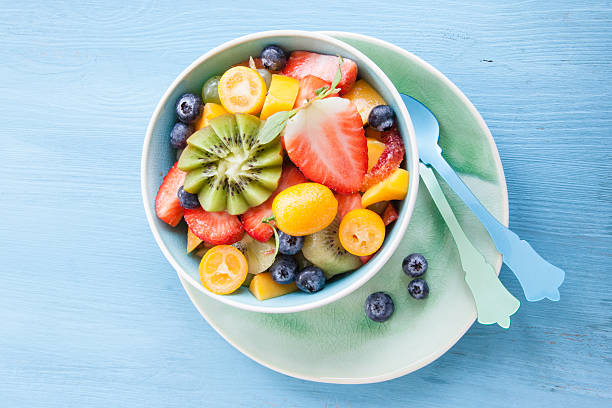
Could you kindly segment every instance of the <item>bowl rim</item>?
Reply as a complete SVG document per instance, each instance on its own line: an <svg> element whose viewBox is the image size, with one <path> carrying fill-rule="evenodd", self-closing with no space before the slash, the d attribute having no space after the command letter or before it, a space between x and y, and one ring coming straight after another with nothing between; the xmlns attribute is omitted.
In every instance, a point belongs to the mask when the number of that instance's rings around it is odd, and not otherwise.
<svg viewBox="0 0 612 408"><path fill-rule="evenodd" d="M141 154L141 193L147 221L157 244L165 257L180 277L204 294L228 305L247 311L269 313L292 313L314 309L336 301L358 289L376 274L386 263L398 246L406 230L416 204L419 182L419 160L414 129L407 110L395 86L379 67L362 52L347 44L323 33L298 30L272 30L253 33L225 42L200 56L179 74L166 90L157 104L148 124ZM402 136L409 144L406 154L410 173L408 194L400 212L400 219L388 241L377 257L370 261L369 271L347 287L316 301L292 306L278 306L271 308L263 305L251 305L237 301L230 296L216 295L207 290L180 266L162 240L154 219L155 215L149 205L151 201L147 189L149 175L146 170L147 160L154 126L174 89L197 67L208 59L233 47L246 42L268 38L273 38L280 36L301 37L330 44L341 50L345 50L357 56L367 66L371 73L382 81L384 87L388 88L399 110L395 115L405 122L408 134Z"/></svg>

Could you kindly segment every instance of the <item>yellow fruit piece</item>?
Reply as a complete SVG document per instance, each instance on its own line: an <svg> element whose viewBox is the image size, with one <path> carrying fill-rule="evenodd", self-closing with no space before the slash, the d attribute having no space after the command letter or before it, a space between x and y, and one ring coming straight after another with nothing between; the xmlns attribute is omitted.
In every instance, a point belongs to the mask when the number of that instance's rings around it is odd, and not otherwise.
<svg viewBox="0 0 612 408"><path fill-rule="evenodd" d="M291 110L293 107L299 91L299 81L290 77L281 75L273 74L268 95L266 96L260 117L263 120L278 112Z"/></svg>
<svg viewBox="0 0 612 408"><path fill-rule="evenodd" d="M295 282L288 284L280 284L275 282L272 278L270 272L257 274L253 277L249 286L250 292L260 301L284 295L296 291L297 289Z"/></svg>
<svg viewBox="0 0 612 408"><path fill-rule="evenodd" d="M400 200L406 196L408 188L409 176L409 172L401 168L397 168L390 176L366 190L362 197L362 207L367 207L373 204L381 201Z"/></svg>
<svg viewBox="0 0 612 408"><path fill-rule="evenodd" d="M376 252L381 246L385 237L385 225L381 217L373 211L366 209L355 209L346 214L342 220L339 227L339 240L343 247L350 253L359 256L367 256Z"/></svg>
<svg viewBox="0 0 612 408"><path fill-rule="evenodd" d="M343 97L349 99L356 106L365 126L368 122L368 117L372 109L376 106L386 104L384 100L377 91L372 88L365 80L361 79L356 82L349 92L343 95Z"/></svg>
<svg viewBox="0 0 612 408"><path fill-rule="evenodd" d="M224 108L231 113L240 113L257 114L262 108L266 94L266 88L265 81L257 71L247 67L241 66L237 66L231 68L224 73L220 79L218 87L219 98Z"/></svg>
<svg viewBox="0 0 612 408"><path fill-rule="evenodd" d="M334 219L337 213L338 203L332 191L327 187L321 184L315 183L303 183L289 187L278 194L274 199L272 206L272 211L275 218L275 224L282 231L293 236L301 236L308 235L321 230L328 226Z"/></svg>
<svg viewBox="0 0 612 408"><path fill-rule="evenodd" d="M385 144L378 140L373 138L366 138L367 142L368 156L368 171L377 163L385 148Z"/></svg>
<svg viewBox="0 0 612 408"><path fill-rule="evenodd" d="M242 285L246 278L248 270L248 265L245 256L236 248L230 245L219 245L208 250L200 262L199 271L200 279L203 286L207 289L216 294L222 295L232 293Z"/></svg>
<svg viewBox="0 0 612 408"><path fill-rule="evenodd" d="M201 129L209 125L210 121L216 117L223 115L228 113L223 106L215 103L209 102L204 105L203 113L200 118L196 121L195 126L196 131Z"/></svg>
<svg viewBox="0 0 612 408"><path fill-rule="evenodd" d="M198 238L195 234L192 233L190 229L188 229L187 234L187 251L188 255L190 253L199 246L202 242L202 240Z"/></svg>

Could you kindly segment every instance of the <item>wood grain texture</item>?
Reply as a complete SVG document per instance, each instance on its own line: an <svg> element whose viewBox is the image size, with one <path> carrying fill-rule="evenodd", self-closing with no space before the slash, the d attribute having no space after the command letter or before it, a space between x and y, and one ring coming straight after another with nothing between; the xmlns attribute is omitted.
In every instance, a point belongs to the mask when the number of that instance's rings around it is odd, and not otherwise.
<svg viewBox="0 0 612 408"><path fill-rule="evenodd" d="M410 3L347 1L340 4L314 0L301 10L288 2L248 2L242 0L230 3L184 1L177 5L146 1L1 3L0 40L0 135L2 146L0 207L5 217L0 226L0 394L3 407L97 407L350 407L459 406L515 407L610 406L612 402L612 184L612 81L612 9L609 1L513 1L503 5L483 0L470 2L418 0ZM157 101L175 76L198 56L222 42L249 32L285 28L346 30L376 36L410 50L440 69L466 93L483 115L496 139L507 177L512 228L546 257L568 271L561 302L523 303L509 331L476 325L442 358L416 373L386 383L363 386L322 385L288 378L257 365L224 342L193 308L173 271L156 246L145 220L139 190L139 158L145 127ZM513 294L521 294L519 285L507 269L500 276ZM536 344L546 344L547 354L533 353Z"/></svg>

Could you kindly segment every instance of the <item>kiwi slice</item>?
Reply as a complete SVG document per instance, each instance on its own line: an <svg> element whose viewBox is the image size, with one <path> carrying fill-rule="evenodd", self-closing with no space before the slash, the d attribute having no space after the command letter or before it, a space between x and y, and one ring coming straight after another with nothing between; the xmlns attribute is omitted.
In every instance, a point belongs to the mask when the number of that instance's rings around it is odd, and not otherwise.
<svg viewBox="0 0 612 408"><path fill-rule="evenodd" d="M353 270L359 268L362 264L358 257L346 251L342 246L339 240L338 232L340 221L337 216L332 223L327 227L320 231L305 237L302 252L306 259L322 269L327 279L331 278L335 275Z"/></svg>
<svg viewBox="0 0 612 408"><path fill-rule="evenodd" d="M226 114L213 119L208 126L192 134L187 140L187 146L179 158L178 167L187 173L183 188L190 193L197 194L202 208L207 211L227 211L230 215L242 214L249 208L260 204L270 197L278 184L282 168L282 159L281 144L278 138L264 145L259 145L257 136L263 122L255 116L246 114Z"/></svg>
<svg viewBox="0 0 612 408"><path fill-rule="evenodd" d="M275 259L275 247L274 238L266 242L261 242L251 237L246 233L243 238L244 239L232 244L244 254L247 260L248 268L248 273L254 275L265 271L271 266Z"/></svg>

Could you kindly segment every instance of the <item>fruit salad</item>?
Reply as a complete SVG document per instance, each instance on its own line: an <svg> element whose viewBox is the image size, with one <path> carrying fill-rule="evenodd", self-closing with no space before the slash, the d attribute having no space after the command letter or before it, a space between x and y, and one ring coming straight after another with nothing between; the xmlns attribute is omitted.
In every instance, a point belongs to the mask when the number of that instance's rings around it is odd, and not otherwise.
<svg viewBox="0 0 612 408"><path fill-rule="evenodd" d="M275 45L269 45L257 56L251 56L211 78L202 78L202 93L186 93L178 98L175 107L177 121L170 131L169 142L177 151L177 162L170 168L158 190L155 207L158 218L174 228L183 220L187 223L186 252L200 258L199 274L202 285L214 294L227 295L245 286L261 301L296 291L312 293L322 290L327 283L357 269L370 260L382 246L387 230L398 217L398 202L407 195L409 174L402 166L405 150L393 110L369 83L359 77L357 63L347 58L299 50L289 53Z"/></svg>

